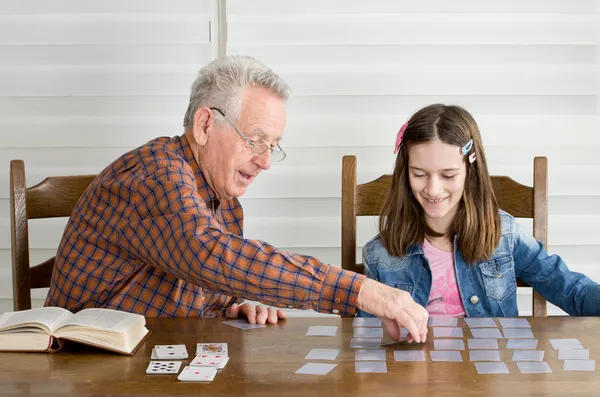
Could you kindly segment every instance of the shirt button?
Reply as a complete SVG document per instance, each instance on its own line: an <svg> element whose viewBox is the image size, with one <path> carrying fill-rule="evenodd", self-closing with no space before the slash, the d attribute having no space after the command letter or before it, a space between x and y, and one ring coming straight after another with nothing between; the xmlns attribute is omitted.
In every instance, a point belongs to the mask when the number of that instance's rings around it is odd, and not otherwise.
<svg viewBox="0 0 600 397"><path fill-rule="evenodd" d="M335 314L339 314L339 310L337 309L333 309L332 313L333 312Z"/></svg>
<svg viewBox="0 0 600 397"><path fill-rule="evenodd" d="M470 298L470 302L473 304L477 304L479 302L479 298L475 295Z"/></svg>
<svg viewBox="0 0 600 397"><path fill-rule="evenodd" d="M292 309L293 307L293 305L288 305L288 308Z"/></svg>

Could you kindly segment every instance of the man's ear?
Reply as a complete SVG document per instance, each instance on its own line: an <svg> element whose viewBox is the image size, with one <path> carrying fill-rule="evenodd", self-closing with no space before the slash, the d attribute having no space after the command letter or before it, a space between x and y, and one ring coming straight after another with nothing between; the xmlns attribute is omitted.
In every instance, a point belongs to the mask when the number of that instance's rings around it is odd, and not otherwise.
<svg viewBox="0 0 600 397"><path fill-rule="evenodd" d="M199 107L194 114L192 132L194 143L200 146L204 146L208 139L208 134L211 132L214 121L213 115L209 108L205 107Z"/></svg>

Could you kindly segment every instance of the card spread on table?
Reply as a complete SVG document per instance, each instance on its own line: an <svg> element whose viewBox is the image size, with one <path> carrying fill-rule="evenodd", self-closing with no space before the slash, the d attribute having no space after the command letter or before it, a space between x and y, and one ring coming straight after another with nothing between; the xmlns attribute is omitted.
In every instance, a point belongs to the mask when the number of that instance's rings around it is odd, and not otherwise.
<svg viewBox="0 0 600 397"><path fill-rule="evenodd" d="M372 361L374 362L364 361L355 361L355 373L387 373L387 367L385 361L378 362Z"/></svg>
<svg viewBox="0 0 600 397"><path fill-rule="evenodd" d="M349 347L352 349L379 349L381 346L381 338L352 338Z"/></svg>
<svg viewBox="0 0 600 397"><path fill-rule="evenodd" d="M515 350L513 353L512 361L544 361L544 350Z"/></svg>
<svg viewBox="0 0 600 397"><path fill-rule="evenodd" d="M154 350L156 359L162 360L166 359L175 360L185 359L188 358L187 350L185 345L155 345Z"/></svg>
<svg viewBox="0 0 600 397"><path fill-rule="evenodd" d="M340 352L340 349L323 349L315 348L310 351L305 357L306 360L335 360L338 356Z"/></svg>
<svg viewBox="0 0 600 397"><path fill-rule="evenodd" d="M146 374L152 375L165 374L176 374L178 373L182 363L181 361L150 361L150 362L146 370Z"/></svg>
<svg viewBox="0 0 600 397"><path fill-rule="evenodd" d="M213 380L217 373L217 368L213 367L198 367L186 366L183 370L179 375L177 379L181 381L209 382Z"/></svg>
<svg viewBox="0 0 600 397"><path fill-rule="evenodd" d="M310 326L308 329L306 336L335 336L337 332L338 328L338 326Z"/></svg>
<svg viewBox="0 0 600 397"><path fill-rule="evenodd" d="M500 354L498 350L473 350L469 352L469 361L501 361Z"/></svg>
<svg viewBox="0 0 600 397"><path fill-rule="evenodd" d="M383 328L354 328L354 331L353 336L356 337L379 338L383 338Z"/></svg>
<svg viewBox="0 0 600 397"><path fill-rule="evenodd" d="M430 317L428 323L428 325L434 327L438 326L441 327L456 327L457 325L457 318L453 317L447 317L440 316L436 317Z"/></svg>
<svg viewBox="0 0 600 397"><path fill-rule="evenodd" d="M504 362L474 362L476 369L479 374L508 374L509 370Z"/></svg>
<svg viewBox="0 0 600 397"><path fill-rule="evenodd" d="M237 319L233 320L223 321L223 324L240 329L244 330L262 328L266 328L267 326L263 324L251 324L246 321L248 320L242 319Z"/></svg>
<svg viewBox="0 0 600 397"><path fill-rule="evenodd" d="M559 349L558 360L589 360L589 349Z"/></svg>
<svg viewBox="0 0 600 397"><path fill-rule="evenodd" d="M360 349L355 351L355 361L386 361L386 350L372 350Z"/></svg>
<svg viewBox="0 0 600 397"><path fill-rule="evenodd" d="M197 343L196 355L201 354L219 354L223 355L228 356L228 350L227 343Z"/></svg>
<svg viewBox="0 0 600 397"><path fill-rule="evenodd" d="M307 363L295 372L297 374L320 375L326 375L337 366L337 364L323 363Z"/></svg>
<svg viewBox="0 0 600 397"><path fill-rule="evenodd" d="M494 338L501 339L504 337L503 336L498 328L471 328L470 331L473 337L478 339L481 338Z"/></svg>
<svg viewBox="0 0 600 397"><path fill-rule="evenodd" d="M531 325L529 323L527 319L521 318L500 318L499 320L501 327L506 328L531 328Z"/></svg>
<svg viewBox="0 0 600 397"><path fill-rule="evenodd" d="M506 349L515 349L513 350L522 349L534 350L537 348L538 340L536 339L509 339L506 345Z"/></svg>
<svg viewBox="0 0 600 397"><path fill-rule="evenodd" d="M421 350L394 350L394 361L426 361L425 352Z"/></svg>
<svg viewBox="0 0 600 397"><path fill-rule="evenodd" d="M564 360L563 371L595 371L595 360Z"/></svg>
<svg viewBox="0 0 600 397"><path fill-rule="evenodd" d="M381 327L382 323L380 319L376 318L359 317L355 317L353 321L353 327Z"/></svg>
<svg viewBox="0 0 600 397"><path fill-rule="evenodd" d="M550 339L549 341L554 349L556 350L563 349L579 349L583 348L583 347L580 342L576 339Z"/></svg>
<svg viewBox="0 0 600 397"><path fill-rule="evenodd" d="M229 357L224 355L208 354L199 354L190 362L189 366L211 367L215 367L222 370L229 360Z"/></svg>
<svg viewBox="0 0 600 397"><path fill-rule="evenodd" d="M525 374L536 373L552 373L552 371L547 363L548 362L518 362L516 363L521 373Z"/></svg>
<svg viewBox="0 0 600 397"><path fill-rule="evenodd" d="M486 328L497 327L497 326L493 319L491 318L464 318L465 323L470 327L468 328Z"/></svg>
<svg viewBox="0 0 600 397"><path fill-rule="evenodd" d="M435 351L430 351L431 360L434 361L460 362L464 361L463 360L460 351L437 351L433 350Z"/></svg>
<svg viewBox="0 0 600 397"><path fill-rule="evenodd" d="M468 349L486 349L495 350L499 349L497 339L468 339Z"/></svg>
<svg viewBox="0 0 600 397"><path fill-rule="evenodd" d="M461 328L455 327L434 327L433 330L433 334L435 338L446 337L462 338L463 337L463 333Z"/></svg>
<svg viewBox="0 0 600 397"><path fill-rule="evenodd" d="M530 339L534 338L534 336L530 328L503 328L502 331L506 339Z"/></svg>
<svg viewBox="0 0 600 397"><path fill-rule="evenodd" d="M463 340L447 339L434 339L434 348L437 350L464 350L465 348Z"/></svg>

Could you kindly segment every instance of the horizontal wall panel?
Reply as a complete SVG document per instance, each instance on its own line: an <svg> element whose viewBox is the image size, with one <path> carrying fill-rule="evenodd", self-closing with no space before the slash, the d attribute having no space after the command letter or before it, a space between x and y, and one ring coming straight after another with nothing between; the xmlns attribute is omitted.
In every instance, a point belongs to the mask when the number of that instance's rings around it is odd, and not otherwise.
<svg viewBox="0 0 600 397"><path fill-rule="evenodd" d="M157 1L137 0L109 0L85 2L78 0L21 0L17 1L11 0L0 0L0 9L6 14L70 14L115 13L125 13L138 14L142 11L145 13L199 13L206 12L207 7L211 4L211 0L178 0L174 1L162 0Z"/></svg>

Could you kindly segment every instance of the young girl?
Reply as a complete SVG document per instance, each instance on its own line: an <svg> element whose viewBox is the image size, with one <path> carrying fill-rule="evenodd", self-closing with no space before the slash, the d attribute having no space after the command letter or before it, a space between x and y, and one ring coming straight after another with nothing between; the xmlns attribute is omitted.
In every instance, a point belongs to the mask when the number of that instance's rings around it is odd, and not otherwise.
<svg viewBox="0 0 600 397"><path fill-rule="evenodd" d="M430 315L440 316L497 317L517 317L517 278L529 284L547 300L572 315L600 315L600 285L581 274L570 271L559 256L548 254L542 244L522 229L513 217L499 208L492 187L478 127L471 115L461 107L436 104L420 109L398 132L395 148L397 155L390 192L382 210L378 236L366 244L363 251L363 261L366 275L383 283L409 292L414 300L426 308ZM360 316L369 315L361 311Z"/></svg>

